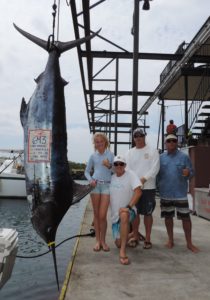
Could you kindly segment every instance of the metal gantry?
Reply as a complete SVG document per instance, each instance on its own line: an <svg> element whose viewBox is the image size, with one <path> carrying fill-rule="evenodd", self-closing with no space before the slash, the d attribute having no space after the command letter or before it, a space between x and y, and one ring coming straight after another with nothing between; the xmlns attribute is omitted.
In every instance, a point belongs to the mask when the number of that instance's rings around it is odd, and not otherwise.
<svg viewBox="0 0 210 300"><path fill-rule="evenodd" d="M131 146L132 142L131 134L132 130L138 126L144 128L149 128L146 124L146 118L147 112L145 112L143 117L139 118L138 97L141 96L146 96L148 97L153 95L153 91L138 91L138 65L139 53L138 49L139 21L139 0L134 0L134 16L133 21L134 53L130 52L102 36L100 33L96 36L117 48L118 51L96 51L92 50L91 41L87 42L83 51L80 45L77 49L78 55L83 88L88 118L90 132L93 133L101 131L106 133L109 137L111 144L114 144L114 152L117 153L117 146L123 144ZM72 0L70 3L73 20L74 30L76 39L80 37L78 29L83 28L85 37L93 32L90 27L90 10L105 1L98 1L91 5L89 0L81 1L82 5L82 12L77 12L76 1ZM119 90L119 62L126 59L127 60L133 61L133 88L130 90ZM94 82L100 83L105 82L110 82L114 83L114 89L94 89ZM120 109L120 101L125 96L130 98L131 106L130 110ZM104 65L97 73L93 73L95 60L99 58L105 61ZM102 78L102 71L112 64L112 67L113 72L109 78ZM78 17L82 15L83 17L83 24L78 23ZM121 137L126 135L126 139Z"/></svg>
<svg viewBox="0 0 210 300"><path fill-rule="evenodd" d="M194 63L200 63L208 64L210 52L202 53L199 49L209 39L209 19L193 40L183 52L177 51L173 54L164 53L145 53L139 52L139 2L144 1L148 10L149 0L132 0L134 4L132 33L133 35L133 53L127 50L106 38L99 33L96 36L117 49L117 51L97 50L92 50L92 40L88 41L85 45L83 49L78 45L77 50L81 76L90 132L93 133L101 131L108 135L110 143L114 145L114 153L117 154L117 146L122 144L132 146L132 137L131 133L137 126L147 130L146 117L150 106L156 98L160 99L162 104L162 116L164 115L164 99L185 100L185 119L186 129L188 126L188 117L187 112L188 106L188 102L191 98L190 92L194 83L196 69ZM140 59L149 60L169 60L168 68L161 79L157 88L153 91L143 91L138 89L138 62ZM75 37L80 39L80 28L85 33L81 36L87 36L93 33L90 26L91 22L90 11L106 0L97 1L91 5L89 0L81 0L82 12L77 12L76 0L71 0L70 5L72 14ZM133 83L130 90L123 90L119 89L119 82L120 72L119 63L124 60L128 60L133 63ZM121 109L121 104L124 97L130 101L130 109ZM97 58L104 62L103 66L94 74ZM180 97L180 89L176 88L176 83L184 77L182 94ZM112 72L107 76L103 77L103 71L112 65ZM138 98L148 96L148 100L140 107ZM104 88L103 83L111 83L113 88ZM162 142L164 133L164 119L162 118ZM95 83L99 84L103 87L96 89L94 88ZM83 20L82 24L78 21L81 16ZM202 75L200 73L198 82Z"/></svg>

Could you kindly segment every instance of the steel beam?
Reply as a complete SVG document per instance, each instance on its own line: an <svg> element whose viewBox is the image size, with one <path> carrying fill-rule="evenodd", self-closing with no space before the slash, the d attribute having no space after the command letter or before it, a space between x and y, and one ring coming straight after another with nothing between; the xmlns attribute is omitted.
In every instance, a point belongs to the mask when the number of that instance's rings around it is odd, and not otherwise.
<svg viewBox="0 0 210 300"><path fill-rule="evenodd" d="M116 94L115 90L95 90L89 91L91 90L86 90L87 95L88 94L92 94L91 93L95 95L114 95ZM153 94L153 92L145 91L138 91L137 94L139 96L152 96ZM118 96L127 96L132 95L132 91L125 91L119 90L118 92Z"/></svg>
<svg viewBox="0 0 210 300"><path fill-rule="evenodd" d="M179 54L159 53L151 53L139 52L138 55L138 59L147 60L161 60L174 61L178 61L182 59L183 58L183 54ZM115 51L117 52L111 51L92 51L91 54L93 58L111 58L128 59L132 59L133 57L133 53L131 52L125 52ZM209 63L210 58L206 55L193 55L189 60L189 62L196 63ZM88 54L87 51L82 50L81 53L82 57L87 57Z"/></svg>

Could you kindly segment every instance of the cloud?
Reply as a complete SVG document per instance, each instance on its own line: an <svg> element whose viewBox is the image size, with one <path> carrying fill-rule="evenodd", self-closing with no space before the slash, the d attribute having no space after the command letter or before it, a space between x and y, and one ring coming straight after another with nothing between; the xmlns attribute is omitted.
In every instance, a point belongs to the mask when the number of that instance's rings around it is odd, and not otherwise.
<svg viewBox="0 0 210 300"><path fill-rule="evenodd" d="M43 39L47 39L52 32L52 1L48 0L43 1L31 0L1 0L0 20L1 18L0 35L1 52L0 63L0 74L1 78L0 99L1 103L0 118L0 148L23 147L23 134L19 118L19 113L22 96L28 102L36 86L34 80L44 69L47 61L48 54L44 51L20 35L13 27L13 22L25 30ZM150 2L151 10L147 11L142 11L142 4L140 0L140 19L139 52L174 53L182 41L190 42L208 17L210 5L208 0L202 0L202 4L196 0L178 0L174 1L162 0L155 0ZM62 77L70 83L65 87L66 107L66 114L68 133L68 148L69 158L73 161L86 161L93 150L91 140L92 136L89 131L85 101L82 86L76 49L63 54L60 59ZM107 0L91 10L91 29L96 30L102 27L101 35L131 52L133 48L133 37L131 33L134 1L128 0ZM159 82L159 76L167 62L163 61L139 61L139 90L153 91ZM61 2L59 39L63 41L74 40L71 12L65 1ZM132 90L132 62L121 61L120 66L120 89ZM151 135L153 141L157 135L159 120L159 107L156 101L149 110L148 123L150 127L148 131L148 139ZM96 38L92 42L92 50L109 50L120 51L116 47ZM172 115L176 117L176 123L181 124L182 120L180 112L181 108L166 108L166 120L170 119ZM121 97L119 103L120 107L126 108L131 106L131 98ZM139 97L139 106L143 105L147 97ZM104 87L113 89L115 84L105 83ZM124 153L128 147L119 145L118 149ZM81 1L76 1L80 12L82 8ZM98 67L93 72L97 72L101 64L99 60ZM103 74L109 75L107 69ZM82 24L82 16L78 19ZM114 69L114 64L109 71ZM97 83L95 87L100 87Z"/></svg>

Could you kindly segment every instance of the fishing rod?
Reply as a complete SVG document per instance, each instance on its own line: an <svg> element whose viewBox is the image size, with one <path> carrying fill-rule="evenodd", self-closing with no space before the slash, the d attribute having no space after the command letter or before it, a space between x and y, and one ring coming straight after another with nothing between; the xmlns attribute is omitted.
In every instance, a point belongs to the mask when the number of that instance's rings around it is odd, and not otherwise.
<svg viewBox="0 0 210 300"><path fill-rule="evenodd" d="M84 234L75 235L68 238L64 240L55 246L56 249L58 247L65 242L74 238L83 237L95 237L95 231L94 229L90 229L90 233ZM17 258L21 258L28 259L40 257L45 255L51 252L51 249L47 251L38 255L32 256L26 256L16 255Z"/></svg>

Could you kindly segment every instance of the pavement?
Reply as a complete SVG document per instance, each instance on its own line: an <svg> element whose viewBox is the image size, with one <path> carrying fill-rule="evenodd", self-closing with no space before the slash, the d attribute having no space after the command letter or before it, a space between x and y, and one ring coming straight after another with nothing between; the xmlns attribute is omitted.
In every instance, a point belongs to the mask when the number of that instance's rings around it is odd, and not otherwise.
<svg viewBox="0 0 210 300"><path fill-rule="evenodd" d="M157 199L157 205L153 216L154 220L151 240L153 244L152 249L147 250L143 249L143 241L135 248L128 248L127 253L131 261L130 265L124 266L119 263L119 251L115 246L111 233L111 229L110 214L108 214L108 220L107 243L110 247L111 252L94 252L95 239L90 237L86 238L79 238L76 243L74 253L67 269L66 278L59 300L123 300L127 299L138 300L210 300L210 221L193 215L191 216L192 222L192 238L194 245L200 248L200 252L195 254L186 248L186 245L181 221L174 219L174 236L175 244L174 248L169 249L164 246L167 240L167 236L164 221L160 216L159 199ZM81 233L86 233L90 231L93 214L90 201L86 209L83 222L81 228ZM141 234L144 234L143 218L140 227Z"/></svg>

